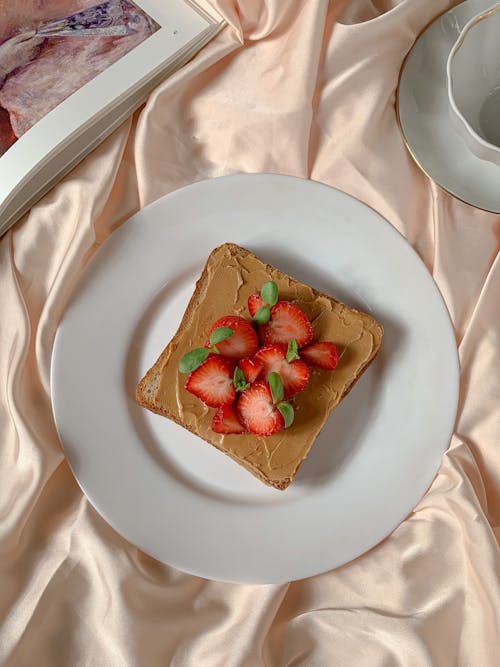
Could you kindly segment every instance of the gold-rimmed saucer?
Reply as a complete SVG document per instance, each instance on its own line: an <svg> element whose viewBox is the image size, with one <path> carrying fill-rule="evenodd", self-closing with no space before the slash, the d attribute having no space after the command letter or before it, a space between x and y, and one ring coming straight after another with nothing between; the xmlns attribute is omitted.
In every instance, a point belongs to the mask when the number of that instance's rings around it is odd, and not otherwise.
<svg viewBox="0 0 500 667"><path fill-rule="evenodd" d="M414 160L425 173L442 188L460 200L487 211L500 213L500 167L477 157L469 150L451 123L449 112L446 79L446 62L450 51L465 24L472 18L492 5L494 0L468 0L440 15L420 34L404 61L400 73L397 95L397 116L405 142Z"/></svg>

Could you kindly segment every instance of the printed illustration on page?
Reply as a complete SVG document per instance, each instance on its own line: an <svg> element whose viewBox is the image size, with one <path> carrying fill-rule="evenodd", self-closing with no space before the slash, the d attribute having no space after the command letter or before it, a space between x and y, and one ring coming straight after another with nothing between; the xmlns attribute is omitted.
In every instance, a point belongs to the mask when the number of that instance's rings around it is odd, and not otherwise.
<svg viewBox="0 0 500 667"><path fill-rule="evenodd" d="M21 3L16 0L0 0L0 15L2 19L0 26L0 156L8 150L18 138L64 100L157 31L161 27L131 0L110 0L96 4L95 0L25 0Z"/></svg>

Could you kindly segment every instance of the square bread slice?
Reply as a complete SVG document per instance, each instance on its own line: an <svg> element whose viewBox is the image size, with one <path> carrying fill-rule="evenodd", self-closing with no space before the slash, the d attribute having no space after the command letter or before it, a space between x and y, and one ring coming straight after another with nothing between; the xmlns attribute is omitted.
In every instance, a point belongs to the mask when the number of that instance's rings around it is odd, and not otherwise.
<svg viewBox="0 0 500 667"><path fill-rule="evenodd" d="M383 334L383 327L371 316L347 306L284 273L277 268L263 262L250 251L234 244L228 243L213 249L198 281L177 332L156 361L137 386L136 399L141 406L169 418L225 453L263 482L278 489L285 489L293 479L330 414L351 389L378 352ZM267 437L260 437L251 433L224 435L212 432L211 423L215 409L209 408L184 388L186 377L177 370L180 359L191 349L205 346L211 325L223 315L239 315L248 319L247 298L269 280L277 282L280 300L291 300L310 318L314 332L314 341L329 340L337 345L340 357L337 368L332 372L313 368L308 386L293 398L296 419L289 428Z"/></svg>

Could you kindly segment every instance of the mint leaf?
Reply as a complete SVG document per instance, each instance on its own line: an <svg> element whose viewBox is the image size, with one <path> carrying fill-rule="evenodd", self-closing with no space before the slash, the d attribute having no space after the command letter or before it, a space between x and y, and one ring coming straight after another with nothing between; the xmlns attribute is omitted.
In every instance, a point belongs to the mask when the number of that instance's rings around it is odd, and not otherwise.
<svg viewBox="0 0 500 667"><path fill-rule="evenodd" d="M296 339L293 338L289 341L286 355L286 359L289 363L293 361L294 360L300 359L300 357L298 353L298 345Z"/></svg>
<svg viewBox="0 0 500 667"><path fill-rule="evenodd" d="M260 325L266 324L270 318L270 308L268 304L259 308L253 317L253 321Z"/></svg>
<svg viewBox="0 0 500 667"><path fill-rule="evenodd" d="M206 348L196 348L186 354L182 358L179 363L179 371L182 373L189 373L197 368L206 360L210 353L210 350Z"/></svg>
<svg viewBox="0 0 500 667"><path fill-rule="evenodd" d="M260 294L264 302L270 306L274 306L278 300L278 289L277 284L273 281L268 281L263 284Z"/></svg>
<svg viewBox="0 0 500 667"><path fill-rule="evenodd" d="M221 342L232 336L234 334L234 330L229 327L219 327L214 330L210 336L210 345L213 346L217 343Z"/></svg>
<svg viewBox="0 0 500 667"><path fill-rule="evenodd" d="M277 408L283 416L285 424L285 428L287 428L293 423L294 419L294 411L293 407L290 403L286 402L280 402L277 406Z"/></svg>
<svg viewBox="0 0 500 667"><path fill-rule="evenodd" d="M233 383L236 391L244 391L250 387L250 385L247 381L244 373L240 367L236 366L234 372L233 379Z"/></svg>
<svg viewBox="0 0 500 667"><path fill-rule="evenodd" d="M279 403L283 399L284 395L284 390L282 381L278 373L272 371L269 375L268 380L274 404L275 403Z"/></svg>

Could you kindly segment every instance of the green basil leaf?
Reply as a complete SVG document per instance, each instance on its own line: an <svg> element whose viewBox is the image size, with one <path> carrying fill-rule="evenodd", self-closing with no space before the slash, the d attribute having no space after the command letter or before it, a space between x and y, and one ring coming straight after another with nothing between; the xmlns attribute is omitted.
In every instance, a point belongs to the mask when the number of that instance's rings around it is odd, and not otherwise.
<svg viewBox="0 0 500 667"><path fill-rule="evenodd" d="M266 324L270 318L270 305L264 305L259 308L253 317L253 321L260 325Z"/></svg>
<svg viewBox="0 0 500 667"><path fill-rule="evenodd" d="M260 294L264 302L270 306L274 306L278 300L278 288L277 284L273 281L268 281L263 284Z"/></svg>
<svg viewBox="0 0 500 667"><path fill-rule="evenodd" d="M293 338L289 341L287 350L286 357L287 362L291 362L294 360L300 359L300 357L298 353L298 345L296 339Z"/></svg>
<svg viewBox="0 0 500 667"><path fill-rule="evenodd" d="M197 348L192 350L182 357L179 363L179 371L182 373L189 373L197 368L206 360L210 353L210 350L206 348Z"/></svg>
<svg viewBox="0 0 500 667"><path fill-rule="evenodd" d="M221 342L232 336L234 334L234 330L229 327L219 327L214 330L210 336L210 345L213 346L217 343Z"/></svg>
<svg viewBox="0 0 500 667"><path fill-rule="evenodd" d="M293 423L294 419L294 411L293 407L290 403L286 402L281 402L276 406L281 413L284 419L285 424L285 428L287 428Z"/></svg>
<svg viewBox="0 0 500 667"><path fill-rule="evenodd" d="M236 366L234 372L233 378L233 382L234 386L237 391L244 391L250 387L250 384L246 382L246 377L242 369Z"/></svg>
<svg viewBox="0 0 500 667"><path fill-rule="evenodd" d="M274 404L275 403L279 403L283 399L284 395L284 390L282 381L278 373L272 371L269 375L268 380Z"/></svg>

